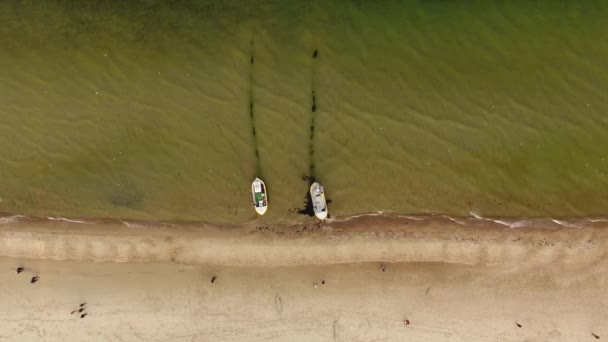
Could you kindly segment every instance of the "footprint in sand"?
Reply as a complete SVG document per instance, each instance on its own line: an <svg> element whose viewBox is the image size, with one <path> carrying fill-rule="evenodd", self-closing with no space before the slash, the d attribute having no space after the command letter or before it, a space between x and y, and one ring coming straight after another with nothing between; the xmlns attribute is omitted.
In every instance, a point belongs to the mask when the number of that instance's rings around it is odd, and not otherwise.
<svg viewBox="0 0 608 342"><path fill-rule="evenodd" d="M338 337L338 323L339 322L335 321L333 323L333 341L336 342Z"/></svg>
<svg viewBox="0 0 608 342"><path fill-rule="evenodd" d="M275 304L277 313L279 317L281 317L283 309L283 304L282 299L281 297L277 295L275 298Z"/></svg>

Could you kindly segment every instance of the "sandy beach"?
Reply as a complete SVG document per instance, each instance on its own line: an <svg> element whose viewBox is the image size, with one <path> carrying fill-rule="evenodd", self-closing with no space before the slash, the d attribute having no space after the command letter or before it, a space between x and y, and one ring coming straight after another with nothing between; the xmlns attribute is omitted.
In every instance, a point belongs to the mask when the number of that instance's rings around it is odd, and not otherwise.
<svg viewBox="0 0 608 342"><path fill-rule="evenodd" d="M481 219L465 226L450 220L367 216L329 223L287 226L265 226L256 221L243 226L217 227L208 225L99 222L80 223L14 218L1 225L0 236L1 303L0 336L4 340L233 341L591 341L608 335L608 299L603 292L608 285L608 233L600 219L580 228L557 228L541 221L528 228L501 228ZM85 302L84 319L71 313ZM36 284L29 283L32 276L40 276ZM19 275L16 267L26 267Z"/></svg>

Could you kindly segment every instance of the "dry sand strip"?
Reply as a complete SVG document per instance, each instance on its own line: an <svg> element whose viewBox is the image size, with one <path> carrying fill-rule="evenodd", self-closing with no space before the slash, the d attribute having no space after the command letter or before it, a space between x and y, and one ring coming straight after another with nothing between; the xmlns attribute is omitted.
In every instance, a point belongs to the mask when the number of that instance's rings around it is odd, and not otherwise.
<svg viewBox="0 0 608 342"><path fill-rule="evenodd" d="M493 266L438 263L410 263L388 264L384 273L376 263L276 267L247 267L161 264L103 263L0 258L0 341L11 341L303 341L353 342L384 341L597 341L593 334L603 339L608 338L608 296L604 295L608 284L606 265L587 266L555 264L550 267L501 265ZM27 268L20 275L14 271L17 264ZM29 284L32 275L40 275L38 283ZM70 314L84 303L85 311Z"/></svg>
<svg viewBox="0 0 608 342"><path fill-rule="evenodd" d="M267 226L257 222L236 226L218 226L187 224L130 223L102 222L87 224L56 221L27 220L0 225L0 256L22 258L57 260L131 262L172 262L184 264L247 266L276 266L376 262L442 262L466 264L515 264L544 265L559 262L566 264L597 264L608 260L608 228L605 223L581 228L499 228L486 224L465 226L446 220L409 221L393 217L363 217L357 219L323 224L313 223L288 226Z"/></svg>

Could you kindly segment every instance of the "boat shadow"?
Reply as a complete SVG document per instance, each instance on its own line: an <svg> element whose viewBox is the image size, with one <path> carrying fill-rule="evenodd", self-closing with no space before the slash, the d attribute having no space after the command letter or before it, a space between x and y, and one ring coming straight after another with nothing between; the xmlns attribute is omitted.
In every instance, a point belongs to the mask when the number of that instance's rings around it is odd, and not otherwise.
<svg viewBox="0 0 608 342"><path fill-rule="evenodd" d="M304 197L303 207L299 208L294 208L295 212L301 215L308 216L312 217L315 216L312 199L310 192L311 191L307 191ZM308 188L316 181L317 181L315 177L307 176L302 176L302 180L308 181ZM331 202L332 204L332 199L326 198L326 204L328 208ZM332 214L328 214L328 218L330 218Z"/></svg>

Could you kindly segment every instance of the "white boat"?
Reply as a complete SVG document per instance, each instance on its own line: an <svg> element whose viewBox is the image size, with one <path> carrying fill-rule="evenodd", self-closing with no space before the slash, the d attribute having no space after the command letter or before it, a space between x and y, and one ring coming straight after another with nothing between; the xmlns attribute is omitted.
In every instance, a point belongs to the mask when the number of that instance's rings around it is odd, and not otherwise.
<svg viewBox="0 0 608 342"><path fill-rule="evenodd" d="M325 197L324 190L323 186L318 183L319 182L314 182L310 187L310 195L312 200L313 208L316 217L322 220L328 217L328 210Z"/></svg>
<svg viewBox="0 0 608 342"><path fill-rule="evenodd" d="M261 179L257 178L252 182L252 188L253 204L255 209L258 214L263 215L267 211L268 205L268 198L265 183Z"/></svg>

